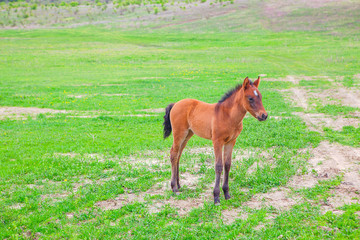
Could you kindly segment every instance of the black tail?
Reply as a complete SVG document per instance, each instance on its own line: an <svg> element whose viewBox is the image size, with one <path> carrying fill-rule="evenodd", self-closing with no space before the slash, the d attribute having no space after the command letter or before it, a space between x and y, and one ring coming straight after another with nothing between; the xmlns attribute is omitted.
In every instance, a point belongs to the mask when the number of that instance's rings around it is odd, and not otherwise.
<svg viewBox="0 0 360 240"><path fill-rule="evenodd" d="M164 139L168 137L171 133L172 132L172 128L170 120L170 112L174 105L174 103L172 103L168 105L165 110L164 121L163 125L164 127Z"/></svg>

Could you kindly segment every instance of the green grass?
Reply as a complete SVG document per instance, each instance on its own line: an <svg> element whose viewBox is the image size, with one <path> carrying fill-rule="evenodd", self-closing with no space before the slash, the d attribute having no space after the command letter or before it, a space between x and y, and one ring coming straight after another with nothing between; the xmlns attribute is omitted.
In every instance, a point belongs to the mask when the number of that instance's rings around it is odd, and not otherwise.
<svg viewBox="0 0 360 240"><path fill-rule="evenodd" d="M331 104L327 104L325 105L316 107L317 112L320 112L325 113L331 115L349 115L350 113L354 113L357 111L359 111L359 108L352 107L348 106L338 105Z"/></svg>
<svg viewBox="0 0 360 240"><path fill-rule="evenodd" d="M327 138L332 142L338 142L344 145L346 145L358 147L360 146L360 139L359 135L360 131L360 126L356 128L352 126L344 126L342 130L343 131L335 131L329 128L325 128L325 133Z"/></svg>
<svg viewBox="0 0 360 240"><path fill-rule="evenodd" d="M323 133L310 131L299 117L295 117L292 113L299 110L283 97L283 90L300 86L310 90L332 89L336 84L320 78L315 81L301 80L298 84L282 81L262 81L259 88L263 96L263 103L271 118L264 122L259 122L250 116L244 119L244 128L235 146L234 160L230 174L230 191L232 198L228 201L222 200L220 207L214 207L211 196L201 200L204 204L194 208L183 216L171 203L178 201L197 201L214 182L213 153L190 153L190 149L212 146L211 142L197 137L191 138L181 160L180 172L199 177L197 186L183 185L180 196L173 196L169 189L157 195L146 194L157 183L170 182L171 169L168 154L172 143L171 138L162 140L163 113L147 112L143 110L164 108L170 103L185 98L193 98L212 103L217 102L226 91L242 81L247 76L253 79L261 73L276 79L287 75L345 77L341 84L358 90L357 81L353 76L359 73L360 53L358 35L348 34L339 35L316 31L272 31L259 19L248 18L243 24L252 27L246 31L236 31L230 26L235 15L229 14L210 20L203 25L196 22L160 29L142 28L125 32L114 26L108 28L92 26L64 29L0 30L0 106L48 108L67 111L63 113L49 113L15 119L10 115L0 121L0 238L15 239L29 238L112 239L116 238L151 239L275 239L321 239L359 239L358 204L344 205L342 214L321 213L319 206L331 196L330 191L341 183L340 177L319 182L315 187L289 191L300 196L303 201L283 211L269 207L253 209L243 205L255 196L285 186L294 175L300 175L311 171L307 163L311 150L325 140L359 148L359 128L345 126L341 132L325 128ZM98 202L113 199L122 194L144 196L117 209L104 210L96 206ZM347 106L318 104L313 111L331 115L348 116L359 109ZM238 218L229 224L224 221L222 211L240 209L249 215L246 219ZM151 213L151 207L160 201L169 201L157 213ZM212 32L220 21L230 25L222 33ZM241 14L254 13L252 5ZM302 9L289 16L304 15ZM195 33L186 28L191 24L192 29L202 29ZM350 29L337 27L341 32L348 33Z"/></svg>

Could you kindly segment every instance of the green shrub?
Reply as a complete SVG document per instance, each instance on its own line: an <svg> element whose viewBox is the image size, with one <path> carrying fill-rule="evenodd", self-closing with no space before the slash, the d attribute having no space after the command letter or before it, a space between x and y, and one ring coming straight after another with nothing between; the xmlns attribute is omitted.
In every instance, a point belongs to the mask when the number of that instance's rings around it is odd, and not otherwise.
<svg viewBox="0 0 360 240"><path fill-rule="evenodd" d="M80 4L76 1L74 1L70 3L70 5L71 7L75 7L79 5Z"/></svg>

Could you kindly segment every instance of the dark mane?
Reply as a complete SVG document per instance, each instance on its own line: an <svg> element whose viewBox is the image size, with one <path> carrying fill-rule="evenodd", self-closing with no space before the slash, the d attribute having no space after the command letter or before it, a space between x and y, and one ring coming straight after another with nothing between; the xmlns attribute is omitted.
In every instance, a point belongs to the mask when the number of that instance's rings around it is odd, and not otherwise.
<svg viewBox="0 0 360 240"><path fill-rule="evenodd" d="M234 93L240 89L241 89L242 85L243 84L238 84L235 88L231 89L226 93L222 96L222 97L218 102L218 103L222 103L223 102L227 99ZM253 85L252 81L250 81L250 84Z"/></svg>

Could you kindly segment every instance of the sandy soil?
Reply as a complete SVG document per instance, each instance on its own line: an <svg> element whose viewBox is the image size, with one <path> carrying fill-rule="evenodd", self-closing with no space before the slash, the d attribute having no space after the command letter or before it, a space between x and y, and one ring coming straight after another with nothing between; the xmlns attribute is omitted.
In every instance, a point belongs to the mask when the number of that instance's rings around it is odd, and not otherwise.
<svg viewBox="0 0 360 240"><path fill-rule="evenodd" d="M309 161L310 169L310 173L305 175L295 176L291 179L285 187L275 188L266 193L255 194L250 201L244 203L243 205L255 209L260 209L264 207L272 207L278 210L279 212L288 210L293 206L303 201L300 196L291 194L292 189L312 188L321 180L330 179L336 176L343 174L343 180L340 185L331 190L333 195L329 197L327 203L320 206L323 213L330 211L339 214L343 212L336 208L345 204L360 203L360 165L356 163L360 162L360 149L341 145L336 143L322 142L319 146L312 150L312 156ZM247 214L243 212L242 208L228 209L223 211L223 220L229 224L238 219L247 219Z"/></svg>
<svg viewBox="0 0 360 240"><path fill-rule="evenodd" d="M26 119L29 114L32 118L33 117L39 114L54 113L66 113L66 111L64 110L58 110L45 108L27 107L0 107L0 119L10 118L13 119Z"/></svg>
<svg viewBox="0 0 360 240"><path fill-rule="evenodd" d="M266 193L260 193L255 195L240 208L229 208L222 211L221 216L225 224L231 224L237 219L247 219L248 214L243 207L254 209L259 209L265 207L272 207L277 210L277 214L290 209L295 205L303 201L301 195L294 195L291 191L304 188L312 188L321 180L331 179L342 174L343 179L340 185L331 190L332 194L328 199L327 203L321 204L321 212L332 211L337 214L342 213L337 208L345 204L355 203L359 203L360 181L360 164L360 149L333 143L326 142L321 142L319 146L313 149L309 149L312 156L309 160L309 173L305 175L297 175L291 178L286 186L272 189ZM165 205L169 205L176 208L181 216L188 214L193 208L197 208L203 206L204 202L212 199L212 184L210 184L200 196L196 198L189 198L185 200L180 200L173 196L167 199L163 194L171 189L169 181L165 181L156 184L146 192L138 193L124 193L115 198L96 203L95 205L105 210L118 209L125 205L135 201L142 202L147 202L151 196L164 196L164 198L150 200L149 209L149 213L156 213L162 210ZM202 175L196 175L186 172L181 174L181 185L186 186L190 191L196 187ZM266 152L260 152L256 149L246 151L237 152L238 158L233 161L242 161L243 157L248 157L257 154L269 159L271 162L271 150ZM204 153L212 155L212 147L189 149L191 153L200 154ZM267 221L272 221L276 215L268 216ZM135 156L131 161L136 162L145 160L137 160ZM145 153L145 155L153 155L154 153ZM257 164L256 162L253 170L256 170ZM257 227L260 229L264 226L260 225ZM245 188L243 192L248 192Z"/></svg>
<svg viewBox="0 0 360 240"><path fill-rule="evenodd" d="M359 127L360 121L360 119L356 118L347 118L340 116L331 116L321 113L311 113L297 112L292 113L302 118L303 119L310 130L319 132L323 132L323 128L326 127L333 129L337 131L341 131L342 130L344 126L350 126Z"/></svg>
<svg viewBox="0 0 360 240"><path fill-rule="evenodd" d="M169 181L157 183L152 188L145 192L137 194L132 193L128 193L122 194L114 199L110 199L105 201L98 202L94 205L106 210L118 209L125 205L135 201L140 202L144 202L147 197L158 195L163 195L166 191L171 189ZM203 205L204 201L212 196L212 189L210 188L198 198L191 198L184 200L177 199L172 196L170 199L159 199L153 200L151 204L149 204L149 212L152 213L160 212L164 206L168 204L173 207L177 208L179 215L185 215L195 207L199 207ZM200 176L198 175L193 175L186 172L181 174L180 183L183 187L186 185L188 189L195 189L199 180Z"/></svg>
<svg viewBox="0 0 360 240"><path fill-rule="evenodd" d="M341 85L339 81L340 77L336 78L335 80L325 76L305 76L299 77L287 76L286 78L272 79L268 79L274 81L286 81L291 82L297 85L301 79L309 81L321 78L326 80L332 82L333 87L332 89L318 90L298 86L289 89L281 90L280 91L286 99L294 105L305 110L305 112L294 112L293 114L302 118L309 128L311 130L321 132L325 126L326 127L339 131L345 126L350 126L359 127L360 122L359 118L360 114L359 110L351 113L347 117L341 116L332 116L321 113L308 113L307 111L314 110L314 105L309 103L310 99L320 102L324 106L328 104L333 104L337 105L340 104L344 106L359 108L360 106L360 90L355 88L347 88Z"/></svg>

